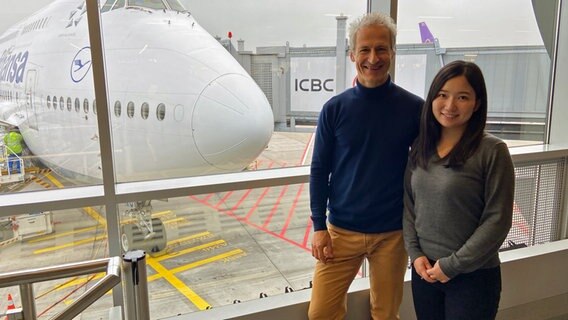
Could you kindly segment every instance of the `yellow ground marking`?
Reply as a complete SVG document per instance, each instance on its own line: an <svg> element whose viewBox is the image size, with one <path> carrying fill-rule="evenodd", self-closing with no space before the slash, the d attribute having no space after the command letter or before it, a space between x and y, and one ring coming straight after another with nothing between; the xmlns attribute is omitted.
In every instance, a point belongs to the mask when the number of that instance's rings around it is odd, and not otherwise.
<svg viewBox="0 0 568 320"><path fill-rule="evenodd" d="M158 212L156 213L152 213L151 216L153 218L159 218L159 217L167 215L171 213L171 210L167 210L165 211ZM123 225L124 224L132 223L136 221L136 219L134 218L124 218L126 219L122 219L120 223Z"/></svg>
<svg viewBox="0 0 568 320"><path fill-rule="evenodd" d="M91 207L84 207L83 210L96 221L100 224L106 227L106 219L100 215L98 211L97 211Z"/></svg>
<svg viewBox="0 0 568 320"><path fill-rule="evenodd" d="M85 283L90 280L94 280L99 279L105 276L107 274L103 272L102 273L98 273L91 278L91 275L87 275L68 282L58 287L57 290L65 289L66 288L81 285Z"/></svg>
<svg viewBox="0 0 568 320"><path fill-rule="evenodd" d="M96 237L75 241L61 245L42 249L36 250L32 253L37 254L38 254L50 252L59 250L67 248L84 244L91 243L95 241L98 241L103 240L107 238L107 235L101 235Z"/></svg>
<svg viewBox="0 0 568 320"><path fill-rule="evenodd" d="M178 252L170 253L164 256L160 256L159 258L152 258L158 262L171 258L201 250L212 247L226 244L225 240L218 240L211 242L205 244L183 250ZM57 289L63 289L65 288L83 284L87 281L89 277L83 277L71 281L61 286ZM103 277L106 273L99 273L92 279L99 279Z"/></svg>
<svg viewBox="0 0 568 320"><path fill-rule="evenodd" d="M211 236L211 233L207 231L205 232L203 232L189 236L185 237L170 241L168 241L167 246L179 245L187 241L193 240L198 238Z"/></svg>
<svg viewBox="0 0 568 320"><path fill-rule="evenodd" d="M101 216L97 211L90 207L86 207L85 206L84 211L96 221L104 226L106 226L106 219ZM55 177L53 177L51 173L46 173L45 176L47 178L56 186L59 188L64 188L64 185L58 181Z"/></svg>
<svg viewBox="0 0 568 320"><path fill-rule="evenodd" d="M45 176L48 179L56 186L59 188L64 188L64 185L59 182L56 178L51 175L51 173L46 173Z"/></svg>
<svg viewBox="0 0 568 320"><path fill-rule="evenodd" d="M95 230L98 228L100 228L100 226L94 226L92 227L88 227L75 230L71 231L54 234L43 236L33 239L28 240L27 242L30 243L34 243L41 242L52 239L66 236Z"/></svg>
<svg viewBox="0 0 568 320"><path fill-rule="evenodd" d="M170 253L167 254L154 259L159 262L165 260L176 257L182 255L187 254L198 251L208 248L222 245L227 243L223 240L218 240L216 241L210 242L205 244L178 251Z"/></svg>
<svg viewBox="0 0 568 320"><path fill-rule="evenodd" d="M159 217L164 216L170 214L171 214L172 211L170 210L167 210L163 211L154 213L153 212L151 216L154 217Z"/></svg>
<svg viewBox="0 0 568 320"><path fill-rule="evenodd" d="M210 263L221 260L240 254L244 253L244 251L240 249L236 249L219 255L204 259L182 266L170 270L168 271L174 274L180 272L185 271ZM148 281L152 281L160 278L163 276L159 273L148 277Z"/></svg>
<svg viewBox="0 0 568 320"><path fill-rule="evenodd" d="M175 272L169 270L162 266L159 262L152 258L148 256L147 263L149 265L165 279L175 288L181 293L200 310L206 310L211 305L198 295L179 279L175 276Z"/></svg>
<svg viewBox="0 0 568 320"><path fill-rule="evenodd" d="M180 217L178 218L166 220L163 221L164 224L171 224L181 222L187 221L188 223L187 219L183 218L184 217Z"/></svg>
<svg viewBox="0 0 568 320"><path fill-rule="evenodd" d="M44 181L40 178L36 176L31 176L31 180L47 189L51 188L51 185L48 183Z"/></svg>

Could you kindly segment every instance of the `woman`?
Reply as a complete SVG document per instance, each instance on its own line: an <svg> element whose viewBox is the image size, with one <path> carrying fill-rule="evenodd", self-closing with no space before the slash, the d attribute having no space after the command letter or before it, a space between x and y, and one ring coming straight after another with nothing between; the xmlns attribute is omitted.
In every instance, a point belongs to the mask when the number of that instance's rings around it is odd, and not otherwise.
<svg viewBox="0 0 568 320"><path fill-rule="evenodd" d="M481 70L472 62L454 61L441 69L433 80L422 112L420 132L411 150L405 178L405 209L403 222L405 245L412 262L412 286L415 310L419 320L428 319L442 320L465 319L479 320L495 318L500 298L501 286L500 263L498 251L511 226L514 191L514 168L506 143L484 131L488 103L485 83Z"/></svg>

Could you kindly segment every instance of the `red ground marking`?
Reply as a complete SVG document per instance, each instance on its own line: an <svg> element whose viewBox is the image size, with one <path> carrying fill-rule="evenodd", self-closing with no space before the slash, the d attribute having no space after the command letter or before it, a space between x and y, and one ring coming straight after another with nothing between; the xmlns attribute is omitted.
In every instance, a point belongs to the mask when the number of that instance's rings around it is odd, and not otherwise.
<svg viewBox="0 0 568 320"><path fill-rule="evenodd" d="M249 211L245 217L245 218L243 219L248 220L253 213L257 208L262 200L266 195L268 192L270 188L271 187L266 187L265 189L251 209ZM270 166L269 164L268 169L271 169L274 164L274 161L271 161Z"/></svg>
<svg viewBox="0 0 568 320"><path fill-rule="evenodd" d="M203 200L204 201L208 202L207 201L213 196L213 193L211 193L207 195Z"/></svg>
<svg viewBox="0 0 568 320"><path fill-rule="evenodd" d="M265 221L262 227L265 228L267 227L277 210L278 207L281 201L289 186L290 185L285 185L282 189L279 196L278 197L275 204L272 209Z"/></svg>
<svg viewBox="0 0 568 320"><path fill-rule="evenodd" d="M294 215L297 204L303 190L305 183L302 183L294 200L285 223L280 234L283 237L285 234L289 225L293 215Z"/></svg>
<svg viewBox="0 0 568 320"><path fill-rule="evenodd" d="M313 223L310 217L308 217L308 221L305 233L303 243L302 241L302 245L306 248L308 247L308 242L309 238Z"/></svg>
<svg viewBox="0 0 568 320"><path fill-rule="evenodd" d="M525 221L524 217L519 206L515 203L514 202L513 207L512 226L518 228L525 236L529 236L530 232L530 230L528 226Z"/></svg>
<svg viewBox="0 0 568 320"><path fill-rule="evenodd" d="M267 229L267 228L289 186L287 185L283 188L274 206L262 226L257 225L249 221L248 220L260 203L260 202L266 195L270 187L266 188L254 205L249 211L245 217L238 217L234 212L248 196L253 189L248 189L235 206L233 206L230 210L224 211L219 210L220 205L224 203L228 197L232 194L232 191L225 195L215 206L211 205L208 201L212 195L212 193L202 200L194 196L191 196L192 199L209 207L233 217L246 223L251 226L283 240L289 243L299 247L309 252L312 251L307 248L307 244L312 226L312 220L308 219L305 235L302 244L296 242L287 238L284 236L295 212L296 207L304 187L302 183L294 200L285 223L279 235L278 234ZM309 141L306 146L300 159L299 165L302 165L308 152L310 144L314 134L312 134ZM261 158L256 163L257 169L263 161ZM274 165L274 161L271 161L268 167L269 170ZM287 164L284 161L280 166L284 168Z"/></svg>
<svg viewBox="0 0 568 320"><path fill-rule="evenodd" d="M253 213L258 207L260 203L266 195L270 189L270 187L266 187L253 206L244 218L244 219L248 221L250 217Z"/></svg>
<svg viewBox="0 0 568 320"><path fill-rule="evenodd" d="M524 236L529 236L530 231L526 224L524 222L520 222L512 220L512 226L513 228L517 228L521 231Z"/></svg>
<svg viewBox="0 0 568 320"><path fill-rule="evenodd" d="M230 192L227 192L224 196L214 207L215 209L219 209L220 206L226 201L228 197L230 197L231 194L232 196L233 191L228 191Z"/></svg>
<svg viewBox="0 0 568 320"><path fill-rule="evenodd" d="M252 191L252 189L248 189L238 202L231 208L230 212L234 215L234 212L242 203L249 195ZM238 218L241 219L243 218Z"/></svg>
<svg viewBox="0 0 568 320"><path fill-rule="evenodd" d="M252 223L248 221L245 221L246 224L262 231L273 236L285 241L291 244L307 251L309 251L309 250L298 243L289 239L283 237L278 234L260 226L256 224ZM210 204L199 199L193 196L189 196L193 199L198 202L203 204L204 205L214 209L221 213L223 213L235 218L238 220L244 220L244 218L239 217L234 214L233 210L225 211L220 211L216 208ZM243 201L245 199L248 194L243 197ZM248 189L249 193L252 190Z"/></svg>

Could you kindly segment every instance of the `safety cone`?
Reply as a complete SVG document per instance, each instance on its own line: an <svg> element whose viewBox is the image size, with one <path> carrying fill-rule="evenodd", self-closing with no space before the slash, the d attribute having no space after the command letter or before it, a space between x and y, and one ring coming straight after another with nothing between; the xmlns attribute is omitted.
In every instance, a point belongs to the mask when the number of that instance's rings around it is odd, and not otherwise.
<svg viewBox="0 0 568 320"><path fill-rule="evenodd" d="M8 294L8 301L7 312L5 313L8 313L8 310L12 310L16 308L12 297L11 294ZM5 319L7 320L8 318L8 316L6 316Z"/></svg>

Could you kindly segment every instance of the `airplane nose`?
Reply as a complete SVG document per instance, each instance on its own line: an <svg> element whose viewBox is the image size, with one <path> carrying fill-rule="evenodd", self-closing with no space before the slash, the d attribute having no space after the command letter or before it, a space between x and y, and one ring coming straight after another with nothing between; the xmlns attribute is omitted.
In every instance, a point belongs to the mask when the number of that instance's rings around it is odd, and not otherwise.
<svg viewBox="0 0 568 320"><path fill-rule="evenodd" d="M214 80L208 84L197 99L192 118L192 125L194 142L201 156L210 164L220 169L234 171L243 169L251 163L266 147L272 135L274 123L272 111L269 103L264 94L255 82L249 77L239 74L226 74Z"/></svg>

